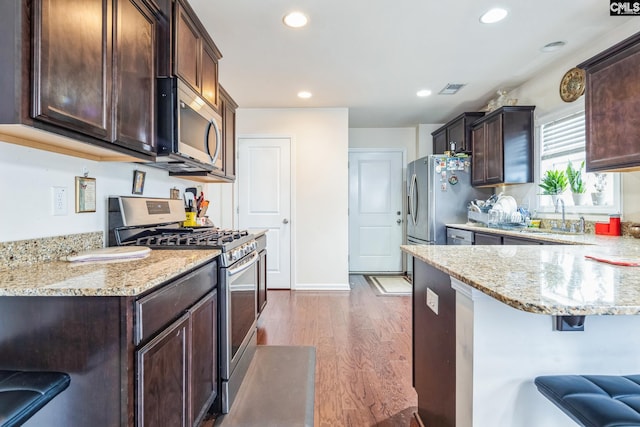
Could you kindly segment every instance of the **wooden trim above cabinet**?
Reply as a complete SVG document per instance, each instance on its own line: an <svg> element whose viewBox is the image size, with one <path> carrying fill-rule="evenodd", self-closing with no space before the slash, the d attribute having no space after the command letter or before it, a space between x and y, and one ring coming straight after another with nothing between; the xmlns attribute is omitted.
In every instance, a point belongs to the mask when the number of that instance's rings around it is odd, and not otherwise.
<svg viewBox="0 0 640 427"><path fill-rule="evenodd" d="M50 132L24 125L16 124L0 124L0 141L70 156L96 161L129 162L140 162L154 160L150 158L143 159L118 152L111 148L103 148L93 143L86 143L73 138L67 137Z"/></svg>

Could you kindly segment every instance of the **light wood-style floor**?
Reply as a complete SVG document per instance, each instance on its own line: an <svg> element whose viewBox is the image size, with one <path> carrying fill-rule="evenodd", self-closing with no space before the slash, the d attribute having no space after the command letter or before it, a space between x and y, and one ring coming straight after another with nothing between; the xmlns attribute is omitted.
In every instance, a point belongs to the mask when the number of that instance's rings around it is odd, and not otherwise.
<svg viewBox="0 0 640 427"><path fill-rule="evenodd" d="M418 427L413 415L416 409L417 397L411 383L411 296L377 296L362 275L354 275L350 277L352 291L345 292L269 291L267 305L259 320L258 343L274 345L311 345L316 347L316 377L314 427L336 427L340 426L357 427Z"/></svg>

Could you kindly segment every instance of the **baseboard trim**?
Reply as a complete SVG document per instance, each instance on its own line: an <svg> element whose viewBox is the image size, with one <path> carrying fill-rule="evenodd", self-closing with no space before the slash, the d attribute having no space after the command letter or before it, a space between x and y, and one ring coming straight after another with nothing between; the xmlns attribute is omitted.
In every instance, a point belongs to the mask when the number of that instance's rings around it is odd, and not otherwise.
<svg viewBox="0 0 640 427"><path fill-rule="evenodd" d="M307 283L302 284L296 284L292 290L301 291L350 291L350 284L331 283L327 284Z"/></svg>

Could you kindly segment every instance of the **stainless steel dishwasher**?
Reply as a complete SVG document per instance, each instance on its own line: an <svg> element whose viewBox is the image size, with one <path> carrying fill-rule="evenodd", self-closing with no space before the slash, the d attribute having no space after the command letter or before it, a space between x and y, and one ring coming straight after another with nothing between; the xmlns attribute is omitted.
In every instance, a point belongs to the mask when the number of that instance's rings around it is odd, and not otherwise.
<svg viewBox="0 0 640 427"><path fill-rule="evenodd" d="M473 231L457 229L453 228L447 228L447 245L474 245L474 233Z"/></svg>

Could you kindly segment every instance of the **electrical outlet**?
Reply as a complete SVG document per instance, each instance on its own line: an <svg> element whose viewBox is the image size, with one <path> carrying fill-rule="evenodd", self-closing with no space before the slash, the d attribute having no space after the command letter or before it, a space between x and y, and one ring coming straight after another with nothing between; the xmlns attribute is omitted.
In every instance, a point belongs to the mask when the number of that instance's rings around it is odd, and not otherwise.
<svg viewBox="0 0 640 427"><path fill-rule="evenodd" d="M432 289L427 288L426 299L426 304L437 316L438 314L438 303L439 298L437 294L431 290Z"/></svg>
<svg viewBox="0 0 640 427"><path fill-rule="evenodd" d="M67 187L52 187L53 193L53 216L63 216L68 214L68 192Z"/></svg>

